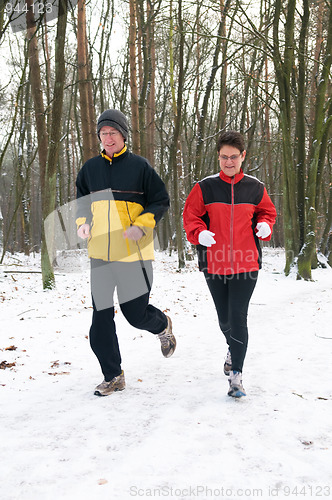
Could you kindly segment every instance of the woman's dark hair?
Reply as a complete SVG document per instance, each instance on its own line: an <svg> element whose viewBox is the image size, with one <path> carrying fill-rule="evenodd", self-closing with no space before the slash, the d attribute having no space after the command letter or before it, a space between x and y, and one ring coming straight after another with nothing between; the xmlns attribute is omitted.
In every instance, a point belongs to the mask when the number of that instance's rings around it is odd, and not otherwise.
<svg viewBox="0 0 332 500"><path fill-rule="evenodd" d="M221 133L221 134L218 139L217 144L217 151L219 152L221 148L225 145L233 146L233 147L237 148L240 152L241 154L245 149L245 145L243 136L239 132L231 130Z"/></svg>

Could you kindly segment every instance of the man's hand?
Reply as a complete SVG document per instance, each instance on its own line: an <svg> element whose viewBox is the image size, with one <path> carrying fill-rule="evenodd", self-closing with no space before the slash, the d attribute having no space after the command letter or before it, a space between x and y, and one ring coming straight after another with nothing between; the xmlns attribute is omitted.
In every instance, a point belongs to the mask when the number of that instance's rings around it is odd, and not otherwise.
<svg viewBox="0 0 332 500"><path fill-rule="evenodd" d="M212 232L208 230L204 230L200 232L198 238L200 244L207 247L211 247L212 245L216 243L215 238L214 240L215 233Z"/></svg>
<svg viewBox="0 0 332 500"><path fill-rule="evenodd" d="M143 237L144 233L142 229L140 227L133 225L134 226L130 226L123 234L124 237L134 241L137 241Z"/></svg>
<svg viewBox="0 0 332 500"><path fill-rule="evenodd" d="M89 237L90 235L90 228L89 224L82 224L77 231L77 235L82 239L85 239Z"/></svg>

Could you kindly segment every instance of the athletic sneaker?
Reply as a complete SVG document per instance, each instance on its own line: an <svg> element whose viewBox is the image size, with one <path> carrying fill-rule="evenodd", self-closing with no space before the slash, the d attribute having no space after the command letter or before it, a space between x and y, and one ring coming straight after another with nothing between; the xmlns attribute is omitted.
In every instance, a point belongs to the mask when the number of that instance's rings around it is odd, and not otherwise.
<svg viewBox="0 0 332 500"><path fill-rule="evenodd" d="M120 375L115 377L110 381L105 381L105 380L95 388L95 390L94 394L98 396L107 396L114 392L119 391L121 391L125 389L125 381L124 372L122 371Z"/></svg>
<svg viewBox="0 0 332 500"><path fill-rule="evenodd" d="M228 395L234 397L239 398L243 396L246 396L246 393L243 387L242 382L242 372L232 371L231 370L229 379L228 379L230 386L228 393Z"/></svg>
<svg viewBox="0 0 332 500"><path fill-rule="evenodd" d="M224 374L227 376L229 376L232 369L232 362L230 349L228 348L227 354L225 359L224 368Z"/></svg>
<svg viewBox="0 0 332 500"><path fill-rule="evenodd" d="M161 350L164 357L169 358L174 353L176 346L176 340L172 332L172 324L171 319L167 316L166 315L168 323L166 328L164 331L157 335L161 343Z"/></svg>

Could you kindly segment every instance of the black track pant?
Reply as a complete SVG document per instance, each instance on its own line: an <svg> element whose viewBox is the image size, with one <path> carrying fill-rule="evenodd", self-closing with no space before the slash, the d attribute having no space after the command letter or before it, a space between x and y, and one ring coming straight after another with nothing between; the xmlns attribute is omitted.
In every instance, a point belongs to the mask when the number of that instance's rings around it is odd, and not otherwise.
<svg viewBox="0 0 332 500"><path fill-rule="evenodd" d="M152 265L150 261L145 264L150 283L147 292L137 296L144 288L145 279L142 275L142 269L140 263L121 264L117 263L106 263L91 258L91 283L93 302L93 316L90 331L90 346L97 357L106 381L110 380L121 373L121 358L114 318L113 294L116 286L121 310L129 323L136 328L149 331L154 334L160 333L167 327L167 319L165 314L157 308L149 304L149 292L152 285ZM137 282L142 279L142 286L137 288ZM128 300L133 294L133 289L136 293L134 299ZM127 278L123 279L127 272Z"/></svg>
<svg viewBox="0 0 332 500"><path fill-rule="evenodd" d="M243 365L247 349L248 341L247 315L250 300L256 284L258 276L258 271L247 273L242 273L235 275L217 275L205 273L205 278L214 302L218 316L219 324L229 346L232 359L232 370L242 372Z"/></svg>

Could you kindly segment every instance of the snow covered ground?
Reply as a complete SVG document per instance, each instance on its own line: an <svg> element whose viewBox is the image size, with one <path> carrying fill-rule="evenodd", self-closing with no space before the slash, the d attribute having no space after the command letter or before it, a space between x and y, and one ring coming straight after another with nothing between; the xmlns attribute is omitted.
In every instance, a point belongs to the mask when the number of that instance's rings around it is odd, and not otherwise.
<svg viewBox="0 0 332 500"><path fill-rule="evenodd" d="M264 249L264 263L249 311L250 338L243 379L248 396L237 401L227 396L228 382L222 371L226 347L204 279L193 261L181 272L177 271L176 257L158 252L151 301L170 314L178 344L175 354L171 359L162 358L159 341L147 332L141 332L129 326L119 310L116 319L127 385L126 390L104 398L94 396L93 389L102 379L98 363L90 349L87 337L91 318L88 264L86 258L64 260L56 278L56 288L51 291L42 291L40 273L15 273L15 271L39 271L39 257L9 256L0 269L1 334L0 339L0 440L1 459L0 489L3 500L48 500L159 498L185 499L324 498L332 497L332 329L332 269L316 269L313 274L314 282L297 281L293 276L286 278L282 273L284 258L282 250Z"/></svg>

